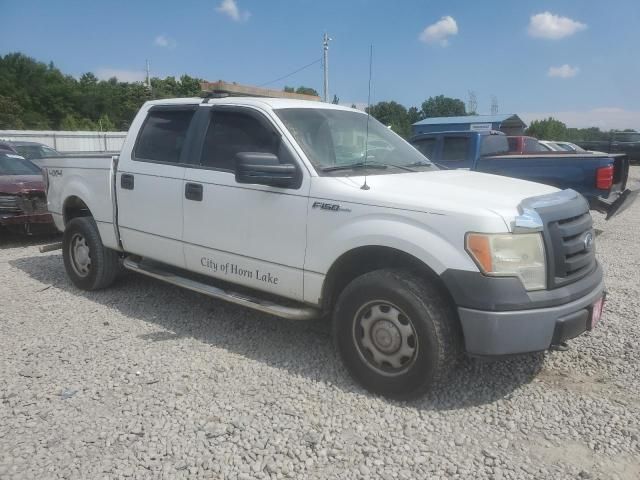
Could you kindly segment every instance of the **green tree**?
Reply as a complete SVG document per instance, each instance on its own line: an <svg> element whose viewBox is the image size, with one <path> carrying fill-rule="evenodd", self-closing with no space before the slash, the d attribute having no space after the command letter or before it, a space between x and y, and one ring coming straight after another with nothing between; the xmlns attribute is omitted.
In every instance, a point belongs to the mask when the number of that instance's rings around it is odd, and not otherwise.
<svg viewBox="0 0 640 480"><path fill-rule="evenodd" d="M556 119L550 117L543 120L533 120L526 131L526 134L542 140L555 140L564 141L567 137L567 128L564 123Z"/></svg>
<svg viewBox="0 0 640 480"><path fill-rule="evenodd" d="M466 109L465 104L462 100L438 95L439 96L431 97L422 103L421 108L422 118L436 117L460 116L466 115Z"/></svg>
<svg viewBox="0 0 640 480"><path fill-rule="evenodd" d="M423 119L421 112L417 107L413 106L408 109L407 114L408 120L410 124L413 124Z"/></svg>
<svg viewBox="0 0 640 480"><path fill-rule="evenodd" d="M24 125L21 116L23 109L17 100L8 96L0 95L0 129L19 129L24 128Z"/></svg>
<svg viewBox="0 0 640 480"><path fill-rule="evenodd" d="M407 114L407 109L402 105L394 101L388 102L380 102L367 108L368 113L386 126L390 126L394 132L405 138L409 137L411 133L411 126Z"/></svg>

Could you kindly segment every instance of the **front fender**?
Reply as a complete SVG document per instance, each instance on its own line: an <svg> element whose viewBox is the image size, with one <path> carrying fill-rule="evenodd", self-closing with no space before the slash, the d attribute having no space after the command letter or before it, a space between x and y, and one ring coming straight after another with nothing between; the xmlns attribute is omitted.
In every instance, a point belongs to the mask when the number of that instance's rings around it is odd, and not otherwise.
<svg viewBox="0 0 640 480"><path fill-rule="evenodd" d="M356 218L343 216L341 221L335 223L338 214L311 211L308 229L308 238L307 259L304 269L326 275L334 261L347 252L356 248L368 246L389 247L406 253L418 259L438 274L449 268L477 271L476 266L464 249L464 238L466 230L460 226L466 223L448 216L417 212L377 212L360 216ZM504 227L502 220L498 218L499 222L496 228Z"/></svg>

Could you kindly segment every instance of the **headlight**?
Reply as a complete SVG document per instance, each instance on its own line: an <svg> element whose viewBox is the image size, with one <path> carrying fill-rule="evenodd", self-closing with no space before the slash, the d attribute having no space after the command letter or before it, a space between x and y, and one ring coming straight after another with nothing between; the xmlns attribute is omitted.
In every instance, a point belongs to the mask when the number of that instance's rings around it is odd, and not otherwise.
<svg viewBox="0 0 640 480"><path fill-rule="evenodd" d="M490 276L514 276L520 278L526 290L538 290L546 288L546 273L544 243L540 233L518 234L491 234L469 233L466 236L466 249L477 264L483 274Z"/></svg>

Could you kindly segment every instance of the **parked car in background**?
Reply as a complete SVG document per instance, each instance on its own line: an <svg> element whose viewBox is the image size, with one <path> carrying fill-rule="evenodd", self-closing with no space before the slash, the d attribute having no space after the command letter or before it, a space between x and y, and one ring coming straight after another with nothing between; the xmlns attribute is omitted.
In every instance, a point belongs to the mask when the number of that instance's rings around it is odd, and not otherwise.
<svg viewBox="0 0 640 480"><path fill-rule="evenodd" d="M590 208L607 214L608 219L628 206L637 196L637 192L632 192L626 189L630 161L623 155L612 155L574 154L566 152L541 152L512 154L513 138L519 143L518 148L527 148L526 143L534 137L509 137L498 131L454 131L422 134L412 138L410 142L429 159L444 168L467 169L524 179L554 186L563 189L572 189L582 194L589 201Z"/></svg>
<svg viewBox="0 0 640 480"><path fill-rule="evenodd" d="M55 231L52 217L47 211L46 196L43 178L40 168L17 154L0 150L0 226L12 231L26 233L51 232Z"/></svg>
<svg viewBox="0 0 640 480"><path fill-rule="evenodd" d="M538 153L543 153L549 151L548 149L540 145L540 142L535 137L527 136L507 136L509 151L508 153L515 154Z"/></svg>
<svg viewBox="0 0 640 480"><path fill-rule="evenodd" d="M626 155L631 162L640 162L640 132L611 132L608 138L604 140L586 141L578 141L577 144L585 149L598 151L602 151L608 153L621 153Z"/></svg>
<svg viewBox="0 0 640 480"><path fill-rule="evenodd" d="M4 141L0 141L0 152L18 153L12 145L8 142Z"/></svg>
<svg viewBox="0 0 640 480"><path fill-rule="evenodd" d="M551 151L565 151L569 153L577 153L581 154L586 153L599 154L603 154L607 153L593 150L586 150L579 146L574 143L566 141L555 141L541 140L539 141L542 146L547 147Z"/></svg>
<svg viewBox="0 0 640 480"><path fill-rule="evenodd" d="M560 145L553 141L543 140L539 140L539 143L542 148L547 150L548 151L556 152L569 151L566 149L561 147Z"/></svg>
<svg viewBox="0 0 640 480"><path fill-rule="evenodd" d="M37 142L17 141L0 141L0 149L9 149L25 158L29 160L61 156L62 154L56 150L46 145Z"/></svg>

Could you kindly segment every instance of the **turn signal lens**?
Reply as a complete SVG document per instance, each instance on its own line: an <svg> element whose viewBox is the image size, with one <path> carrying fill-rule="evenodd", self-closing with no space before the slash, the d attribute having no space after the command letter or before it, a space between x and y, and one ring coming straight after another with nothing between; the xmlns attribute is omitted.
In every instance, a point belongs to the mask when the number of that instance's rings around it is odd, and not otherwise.
<svg viewBox="0 0 640 480"><path fill-rule="evenodd" d="M491 249L488 235L476 234L468 234L467 239L467 249L472 256L477 261L483 272L489 272L493 271Z"/></svg>
<svg viewBox="0 0 640 480"><path fill-rule="evenodd" d="M544 244L540 233L522 234L490 234L468 233L466 237L466 249L476 263L483 274L490 276L512 276L520 278L524 286L528 290L546 289L546 269L544 249Z"/></svg>

